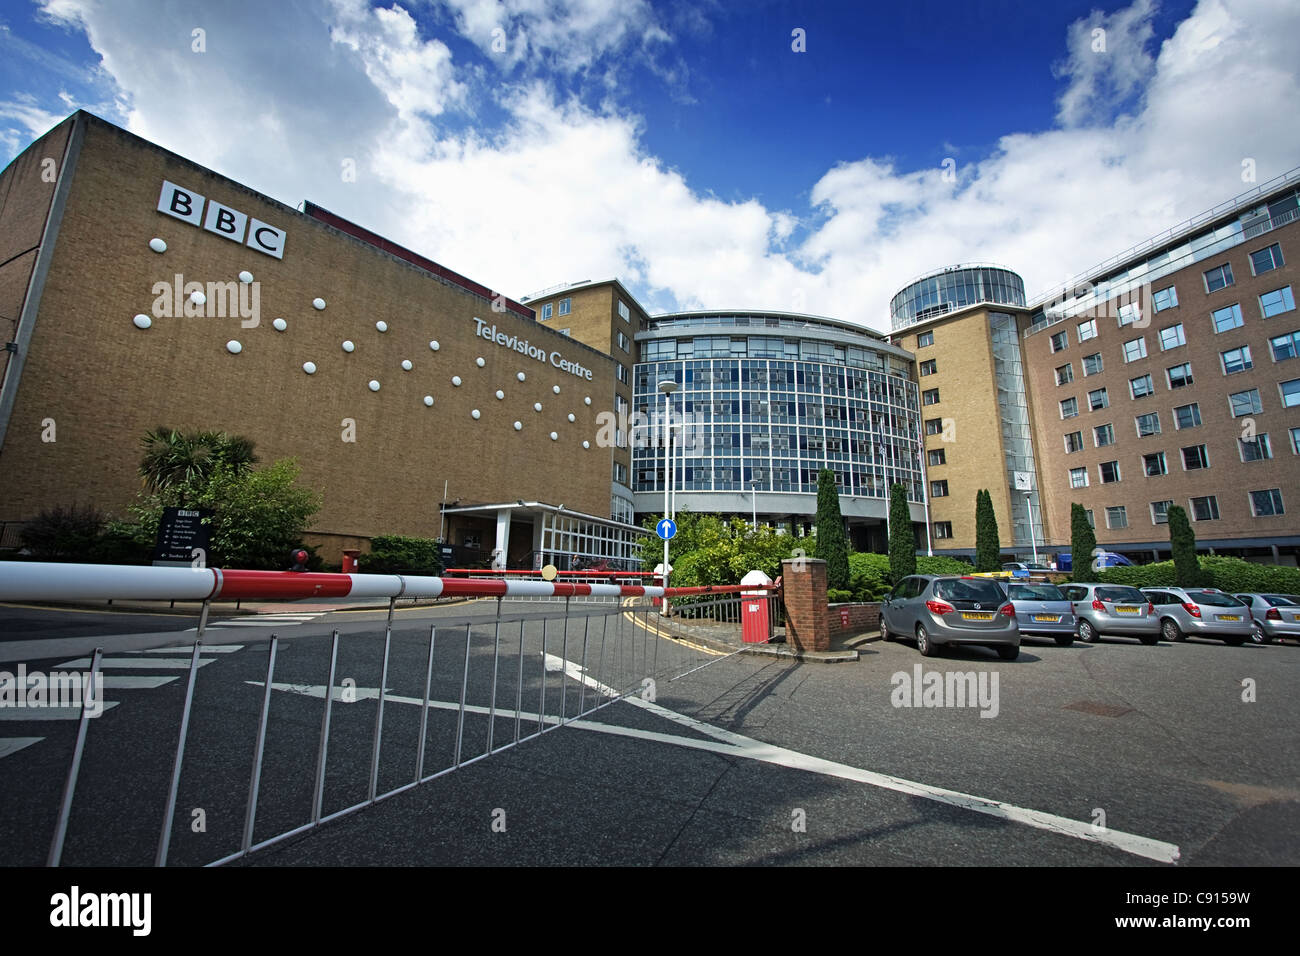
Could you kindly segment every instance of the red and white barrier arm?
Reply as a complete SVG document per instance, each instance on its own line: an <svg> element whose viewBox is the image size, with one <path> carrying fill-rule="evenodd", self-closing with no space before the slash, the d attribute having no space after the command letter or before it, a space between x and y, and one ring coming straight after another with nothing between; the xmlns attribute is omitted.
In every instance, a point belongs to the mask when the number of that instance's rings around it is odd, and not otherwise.
<svg viewBox="0 0 1300 956"><path fill-rule="evenodd" d="M438 597L549 596L664 597L664 587L491 579L453 579L436 577L381 574L354 574L21 562L0 562L0 601L33 601L66 602L109 600L252 600L433 598ZM773 586L669 588L666 596L763 590L772 590Z"/></svg>

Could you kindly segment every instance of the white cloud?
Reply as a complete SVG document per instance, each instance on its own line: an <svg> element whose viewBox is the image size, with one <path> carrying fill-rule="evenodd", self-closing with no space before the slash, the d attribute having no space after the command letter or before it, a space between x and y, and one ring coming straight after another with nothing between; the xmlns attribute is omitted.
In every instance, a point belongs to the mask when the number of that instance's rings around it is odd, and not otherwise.
<svg viewBox="0 0 1300 956"><path fill-rule="evenodd" d="M1300 7L1261 0L1203 0L1158 49L1153 48L1150 0L1061 27L1066 60L1057 127L1039 131L1008 130L988 156L943 143L944 154L960 157L954 183L940 169L904 169L888 156L843 157L807 188L806 209L768 209L760 200L723 201L730 184L697 182L646 150L642 118L618 98L623 57L673 45L648 4L590 0L448 0L446 18L483 52L480 61L457 62L463 46L398 5L373 10L364 0L320 0L314 5L235 2L208 9L130 0L47 0L47 10L85 32L122 95L124 121L135 132L291 204L307 197L513 297L564 281L618 275L652 308L768 308L815 312L886 328L888 299L909 277L961 261L997 260L1022 273L1032 294L1253 185L1242 181L1242 160L1253 160L1262 181L1300 161L1300 131L1280 106L1300 99L1292 38L1300 34ZM498 22L508 27L510 64L484 69ZM6 109L40 127L54 103L12 99ZM598 107L567 91L578 73L609 88ZM1108 58L1089 60L1094 23L1107 30ZM192 54L189 33L206 28L208 53ZM482 111L506 117L491 129L469 124ZM343 182L339 164L355 159L357 182Z"/></svg>

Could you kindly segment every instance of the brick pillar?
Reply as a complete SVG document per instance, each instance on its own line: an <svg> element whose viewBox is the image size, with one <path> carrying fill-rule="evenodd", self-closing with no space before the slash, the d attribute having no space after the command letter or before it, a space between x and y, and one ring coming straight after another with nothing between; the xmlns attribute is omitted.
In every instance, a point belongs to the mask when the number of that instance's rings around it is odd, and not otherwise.
<svg viewBox="0 0 1300 956"><path fill-rule="evenodd" d="M782 561L783 592L785 605L787 641L798 651L828 651L830 647L830 631L828 613L826 561L818 559L802 558Z"/></svg>

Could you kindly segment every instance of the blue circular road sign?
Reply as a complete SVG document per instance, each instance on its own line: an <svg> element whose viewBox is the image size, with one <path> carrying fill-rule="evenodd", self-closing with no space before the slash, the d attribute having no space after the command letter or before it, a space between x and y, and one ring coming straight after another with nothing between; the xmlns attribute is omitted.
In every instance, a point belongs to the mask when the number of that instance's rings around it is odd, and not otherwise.
<svg viewBox="0 0 1300 956"><path fill-rule="evenodd" d="M671 539L675 536L677 528L674 520L668 518L660 519L656 527L658 536L665 540Z"/></svg>

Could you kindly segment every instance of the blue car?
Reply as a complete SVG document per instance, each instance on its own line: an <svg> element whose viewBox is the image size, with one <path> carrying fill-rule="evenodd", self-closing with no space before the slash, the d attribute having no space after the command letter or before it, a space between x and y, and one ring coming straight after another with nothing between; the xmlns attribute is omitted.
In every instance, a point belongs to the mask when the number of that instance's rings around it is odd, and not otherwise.
<svg viewBox="0 0 1300 956"><path fill-rule="evenodd" d="M1134 562L1118 553L1102 551L1096 554L1097 568L1107 568L1121 566L1133 566ZM1059 571L1072 571L1072 557L1070 553L1058 554L1057 567Z"/></svg>

